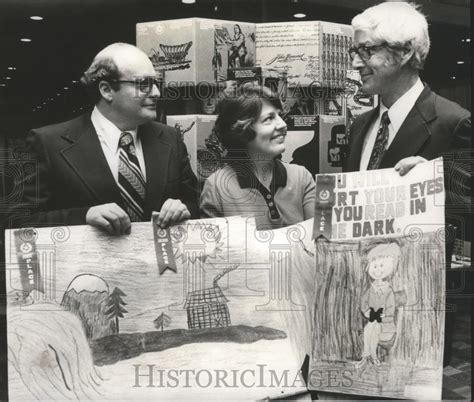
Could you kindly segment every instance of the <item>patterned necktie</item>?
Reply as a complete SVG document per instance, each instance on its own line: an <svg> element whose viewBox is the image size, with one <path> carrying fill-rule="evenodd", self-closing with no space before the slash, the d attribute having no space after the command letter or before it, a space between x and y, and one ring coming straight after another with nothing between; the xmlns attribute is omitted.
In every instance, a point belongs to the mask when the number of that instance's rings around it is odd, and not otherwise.
<svg viewBox="0 0 474 402"><path fill-rule="evenodd" d="M132 222L142 221L144 217L145 183L136 154L133 137L130 133L125 132L121 134L119 142L120 153L119 158L118 181L121 195L124 202L125 208Z"/></svg>
<svg viewBox="0 0 474 402"><path fill-rule="evenodd" d="M368 165L367 170L378 169L387 149L388 139L389 135L389 131L388 127L390 123L387 109L382 115L379 129L377 133L375 142Z"/></svg>

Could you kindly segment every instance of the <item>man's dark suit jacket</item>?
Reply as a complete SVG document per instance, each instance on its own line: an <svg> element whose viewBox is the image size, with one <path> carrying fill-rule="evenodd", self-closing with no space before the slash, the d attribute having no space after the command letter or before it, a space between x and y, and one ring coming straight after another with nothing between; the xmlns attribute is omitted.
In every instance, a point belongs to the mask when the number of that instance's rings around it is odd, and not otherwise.
<svg viewBox="0 0 474 402"><path fill-rule="evenodd" d="M107 203L115 203L122 205L119 189L111 172L89 114L85 114L70 121L33 130L29 134L27 141L30 154L38 167L22 178L22 201L9 211L10 221L14 226L25 225L53 226L86 224L86 213L90 207ZM149 220L153 211L159 211L165 200L169 198L180 199L188 208L193 218L198 218L198 187L197 180L190 167L186 147L173 128L155 122L151 122L138 127L138 135L142 144L146 170L145 220Z"/></svg>
<svg viewBox="0 0 474 402"><path fill-rule="evenodd" d="M429 87L425 87L400 128L381 162L380 169L394 167L398 161L404 158L417 155L429 160L442 156L444 157L444 171L445 175L447 222L459 211L463 211L462 216L468 207L470 192L471 113L458 105L434 93ZM348 153L343 169L347 172L360 170L360 162L364 140L372 123L378 115L378 107L356 118L350 130ZM452 224L458 225L456 219Z"/></svg>

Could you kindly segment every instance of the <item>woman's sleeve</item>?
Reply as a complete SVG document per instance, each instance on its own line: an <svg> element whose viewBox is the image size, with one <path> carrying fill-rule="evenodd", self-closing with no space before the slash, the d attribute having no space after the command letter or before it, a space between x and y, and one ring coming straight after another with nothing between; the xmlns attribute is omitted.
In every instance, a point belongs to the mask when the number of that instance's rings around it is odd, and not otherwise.
<svg viewBox="0 0 474 402"><path fill-rule="evenodd" d="M314 217L315 211L315 201L316 197L315 188L315 184L314 180L312 176L308 170L304 168L303 176L303 180L302 180L304 187L303 199L303 203L304 219L309 219Z"/></svg>
<svg viewBox="0 0 474 402"><path fill-rule="evenodd" d="M203 218L222 217L223 215L222 206L220 201L220 197L218 193L218 189L215 183L215 176L210 176L205 182L204 187L201 194L200 201L200 217Z"/></svg>

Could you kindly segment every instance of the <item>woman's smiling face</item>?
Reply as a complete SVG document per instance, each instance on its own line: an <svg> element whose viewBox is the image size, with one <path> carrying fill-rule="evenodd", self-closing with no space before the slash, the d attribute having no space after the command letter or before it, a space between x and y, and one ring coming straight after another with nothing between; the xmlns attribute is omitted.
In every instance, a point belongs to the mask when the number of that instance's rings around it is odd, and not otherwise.
<svg viewBox="0 0 474 402"><path fill-rule="evenodd" d="M255 138L247 144L247 149L253 157L258 157L258 155L263 155L267 159L273 158L281 154L285 151L285 139L287 131L287 127L280 115L281 111L271 104L271 103L263 99L262 108L260 115L254 124L253 128L256 134Z"/></svg>

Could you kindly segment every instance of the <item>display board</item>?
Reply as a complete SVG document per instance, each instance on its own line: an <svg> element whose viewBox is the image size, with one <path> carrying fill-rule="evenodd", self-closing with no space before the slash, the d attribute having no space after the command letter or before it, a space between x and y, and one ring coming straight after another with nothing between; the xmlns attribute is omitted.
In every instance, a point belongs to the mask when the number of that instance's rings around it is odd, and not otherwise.
<svg viewBox="0 0 474 402"><path fill-rule="evenodd" d="M342 87L346 72L350 65L348 50L352 43L353 31L352 26L320 21L299 21L297 22L266 23L256 24L256 42L257 64L264 69L273 69L286 72L289 85L306 86L310 85L323 86L329 85Z"/></svg>
<svg viewBox="0 0 474 402"><path fill-rule="evenodd" d="M285 152L281 155L284 162L297 164L305 167L312 175L324 173L334 173L342 171L342 162L347 148L346 137L345 117L341 116L328 116L322 115L318 116L306 115L288 117L288 130L285 142Z"/></svg>
<svg viewBox="0 0 474 402"><path fill-rule="evenodd" d="M197 18L183 19L138 23L136 30L136 42L138 47L148 54L156 70L164 74L165 84L170 85L178 85L195 84L203 82L216 83L227 79L228 69L250 67L255 67L255 24L242 22Z"/></svg>
<svg viewBox="0 0 474 402"><path fill-rule="evenodd" d="M314 236L316 240L315 264L316 268L312 347L310 369L310 388L323 391L396 398L437 400L441 398L445 300L445 248L443 163L441 159L419 164L403 178L393 169L316 176L317 203L314 224Z"/></svg>
<svg viewBox="0 0 474 402"><path fill-rule="evenodd" d="M304 297L311 292L301 290L312 284L311 271L302 268L312 265L312 255L306 253L303 241L310 243L312 222L308 221L285 229L256 232L254 218L235 217L195 221L173 227L170 232L177 269L159 273L155 254L154 231L151 223L133 223L131 235L111 237L89 226L78 226L6 231L6 274L8 299L9 395L12 400L51 399L153 399L202 400L257 399L293 394L306 389L299 370L309 346L310 320Z"/></svg>
<svg viewBox="0 0 474 402"><path fill-rule="evenodd" d="M216 83L228 80L228 69L249 69L249 75L253 67L258 66L264 71L284 72L291 86L298 85L305 86L309 85L343 87L346 73L350 66L348 50L352 43L353 31L350 25L319 21L309 21L270 23L253 23L196 18L138 23L136 30L136 45L149 55L157 71L164 74L165 84L170 85L197 84L203 82Z"/></svg>
<svg viewBox="0 0 474 402"><path fill-rule="evenodd" d="M190 115L173 115L167 116L167 124L175 128L182 137L187 148L190 160L191 168L201 182L203 182L211 174L220 167L219 156L212 152L207 145L206 142L212 132L217 115Z"/></svg>
<svg viewBox="0 0 474 402"><path fill-rule="evenodd" d="M236 217L191 221L170 228L176 269L158 270L156 252L162 232L148 223L133 223L131 234L114 238L88 226L6 230L6 273L10 399L255 399L292 395L307 389L301 368L305 355L309 355L308 388L323 392L398 398L439 399L441 394L444 330L445 270L444 187L442 158L418 165L404 177L392 169L316 176L316 218L277 230L256 231L253 217Z"/></svg>

